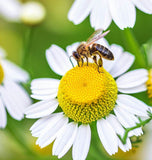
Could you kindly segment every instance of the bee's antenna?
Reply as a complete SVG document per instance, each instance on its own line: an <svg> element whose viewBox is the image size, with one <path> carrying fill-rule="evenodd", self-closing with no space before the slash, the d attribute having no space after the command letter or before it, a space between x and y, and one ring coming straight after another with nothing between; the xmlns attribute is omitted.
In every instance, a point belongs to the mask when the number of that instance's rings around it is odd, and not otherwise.
<svg viewBox="0 0 152 160"><path fill-rule="evenodd" d="M73 67L74 67L74 65L71 59L72 56L73 58L73 56L72 54L69 58L70 61Z"/></svg>

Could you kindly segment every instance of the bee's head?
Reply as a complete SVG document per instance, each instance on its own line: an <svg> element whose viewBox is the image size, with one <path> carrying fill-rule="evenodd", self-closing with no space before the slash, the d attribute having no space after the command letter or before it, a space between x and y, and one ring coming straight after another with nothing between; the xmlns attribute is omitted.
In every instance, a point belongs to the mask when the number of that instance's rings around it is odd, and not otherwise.
<svg viewBox="0 0 152 160"><path fill-rule="evenodd" d="M80 61L81 58L80 55L75 51L74 50L72 54L75 60Z"/></svg>

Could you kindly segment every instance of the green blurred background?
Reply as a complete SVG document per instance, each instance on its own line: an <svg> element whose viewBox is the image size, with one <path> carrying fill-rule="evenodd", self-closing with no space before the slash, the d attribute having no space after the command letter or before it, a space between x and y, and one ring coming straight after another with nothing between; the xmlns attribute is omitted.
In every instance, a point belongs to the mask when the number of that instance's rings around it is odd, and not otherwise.
<svg viewBox="0 0 152 160"><path fill-rule="evenodd" d="M45 56L45 50L51 46L52 44L56 44L65 49L66 46L78 41L84 41L91 35L94 30L90 27L89 17L79 25L75 26L72 22L68 21L67 16L69 10L74 0L38 0L46 7L46 17L43 23L33 28L33 35L31 40L30 38L30 46L29 55L26 60L26 64L24 67L30 74L32 78L48 77L59 78L49 67L46 61ZM29 129L34 120L23 120L20 122L13 120L8 114L8 124L11 125L11 135L10 133L10 129L7 125L7 128L3 130L0 130L0 160L35 159L47 159L53 160L58 158L51 156L51 146L50 146L44 150L40 150L38 146L34 145L36 139L32 138ZM6 50L8 59L12 60L12 61L21 66L22 61L22 51L24 47L24 41L26 32L29 30L29 26L27 26L21 23L12 23L0 18L0 46ZM145 43L152 38L152 15L147 15L137 9L136 24L132 30L136 39L140 46ZM115 43L121 45L126 51L131 51L126 42L124 37L125 33L118 28L113 22L109 28L112 31L106 37L110 44ZM146 143L145 140L144 143L139 144L139 147L134 149L127 153L119 153L115 156L119 159L128 160L143 160L142 157ZM34 152L35 156L30 155L16 140L17 138L22 139L22 141L26 143L29 148ZM145 93L136 95L136 96L141 98L147 103L151 104L147 97ZM67 155L61 159L71 160L71 150ZM88 157L93 160L93 147L91 147ZM103 152L103 156L101 153L101 159L112 159L109 157L106 158L106 153ZM102 145L98 143L99 139L96 140L96 145L100 145L102 150ZM17 131L20 137L14 138ZM142 136L142 139L146 139L146 136ZM134 68L138 67L135 62Z"/></svg>

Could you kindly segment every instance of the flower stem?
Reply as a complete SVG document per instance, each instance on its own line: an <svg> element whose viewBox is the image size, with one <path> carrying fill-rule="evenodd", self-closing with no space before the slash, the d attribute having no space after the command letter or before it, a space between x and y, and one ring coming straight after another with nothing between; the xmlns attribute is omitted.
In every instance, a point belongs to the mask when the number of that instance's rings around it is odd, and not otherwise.
<svg viewBox="0 0 152 160"><path fill-rule="evenodd" d="M32 38L33 32L33 28L31 25L29 28L28 26L26 33L25 32L25 37L23 46L22 59L22 67L25 67L26 65L26 60L29 58L30 44Z"/></svg>
<svg viewBox="0 0 152 160"><path fill-rule="evenodd" d="M140 120L140 123L136 123L136 126L130 128L126 128L123 138L119 135L118 136L122 143L125 144L126 144L127 139L129 132L135 129L143 126L148 123L152 120L152 117L149 118L144 121Z"/></svg>
<svg viewBox="0 0 152 160"><path fill-rule="evenodd" d="M146 64L144 54L141 52L140 47L135 38L132 31L128 28L124 30L123 33L123 38L124 38L127 49L133 54L135 55L136 59L136 63L137 63L139 67L146 67Z"/></svg>

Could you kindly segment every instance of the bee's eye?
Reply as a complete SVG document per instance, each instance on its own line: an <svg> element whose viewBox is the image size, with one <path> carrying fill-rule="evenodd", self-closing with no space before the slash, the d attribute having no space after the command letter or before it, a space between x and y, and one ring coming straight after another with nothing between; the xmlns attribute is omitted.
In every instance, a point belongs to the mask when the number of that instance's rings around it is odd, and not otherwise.
<svg viewBox="0 0 152 160"><path fill-rule="evenodd" d="M74 51L73 54L74 57L78 59L80 58L78 57L80 57L78 53Z"/></svg>

